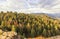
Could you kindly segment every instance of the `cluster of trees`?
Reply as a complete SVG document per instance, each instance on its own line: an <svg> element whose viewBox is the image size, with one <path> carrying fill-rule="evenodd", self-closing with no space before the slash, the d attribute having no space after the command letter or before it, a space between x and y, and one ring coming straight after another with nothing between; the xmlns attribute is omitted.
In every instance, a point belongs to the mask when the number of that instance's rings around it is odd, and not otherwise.
<svg viewBox="0 0 60 39"><path fill-rule="evenodd" d="M3 13L5 12L0 12L0 29L4 30L5 31L14 31L21 35L21 36L26 37L32 37L41 36L39 35L46 37L55 36L56 35L60 35L60 22L59 21L48 16L44 14L37 15L33 14L27 14L14 12L9 12Z"/></svg>

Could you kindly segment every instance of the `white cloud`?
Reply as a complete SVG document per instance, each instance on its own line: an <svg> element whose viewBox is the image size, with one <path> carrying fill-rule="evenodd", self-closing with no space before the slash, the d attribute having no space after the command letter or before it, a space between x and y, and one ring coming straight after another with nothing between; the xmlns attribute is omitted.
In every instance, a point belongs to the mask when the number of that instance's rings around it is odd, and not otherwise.
<svg viewBox="0 0 60 39"><path fill-rule="evenodd" d="M29 13L32 12L30 13L36 12L34 13L38 12L39 14L39 12L46 13L60 13L60 0L6 0L5 2L1 2L0 5L0 11L16 11ZM3 0L0 0L1 1Z"/></svg>

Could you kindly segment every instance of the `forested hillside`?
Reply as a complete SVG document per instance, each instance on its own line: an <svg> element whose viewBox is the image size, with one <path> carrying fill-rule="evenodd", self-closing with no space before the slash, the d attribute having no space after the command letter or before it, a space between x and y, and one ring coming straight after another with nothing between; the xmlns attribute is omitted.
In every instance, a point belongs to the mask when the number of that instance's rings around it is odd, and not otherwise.
<svg viewBox="0 0 60 39"><path fill-rule="evenodd" d="M33 37L41 36L48 37L59 35L60 35L60 21L56 19L54 19L50 17L45 14L38 14L40 15L32 14L27 14L14 12L5 12L7 13L1 12L0 15L0 29L2 29L4 31L14 31L18 33L16 34L18 34L22 37L24 38Z"/></svg>

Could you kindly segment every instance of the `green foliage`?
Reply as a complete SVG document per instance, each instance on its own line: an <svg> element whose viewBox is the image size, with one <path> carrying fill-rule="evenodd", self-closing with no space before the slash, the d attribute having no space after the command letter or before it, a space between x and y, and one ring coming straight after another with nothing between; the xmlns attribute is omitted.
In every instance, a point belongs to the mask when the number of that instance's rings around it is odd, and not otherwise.
<svg viewBox="0 0 60 39"><path fill-rule="evenodd" d="M46 29L44 29L42 33L42 35L46 37L48 34L46 33L48 33Z"/></svg>
<svg viewBox="0 0 60 39"><path fill-rule="evenodd" d="M36 14L27 14L14 12L10 11L12 12L7 11L5 14L3 11L0 13L0 28L5 31L7 30L8 31L16 31L16 32L24 37L33 37L42 35L43 36L48 37L58 35L60 35L60 27L59 24L60 26L60 21L56 19L54 19L44 14L34 15Z"/></svg>
<svg viewBox="0 0 60 39"><path fill-rule="evenodd" d="M16 29L14 25L12 25L12 31L16 31Z"/></svg>
<svg viewBox="0 0 60 39"><path fill-rule="evenodd" d="M35 37L36 32L35 31L34 29L31 29L31 37Z"/></svg>

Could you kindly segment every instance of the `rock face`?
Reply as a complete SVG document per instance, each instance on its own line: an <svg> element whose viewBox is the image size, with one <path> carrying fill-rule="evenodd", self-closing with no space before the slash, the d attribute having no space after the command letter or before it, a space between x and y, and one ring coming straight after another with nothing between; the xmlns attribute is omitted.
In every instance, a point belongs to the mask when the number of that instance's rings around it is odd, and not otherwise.
<svg viewBox="0 0 60 39"><path fill-rule="evenodd" d="M16 39L14 38L18 39L16 38L17 34L17 33L13 31L9 31L7 32L0 30L0 39Z"/></svg>

